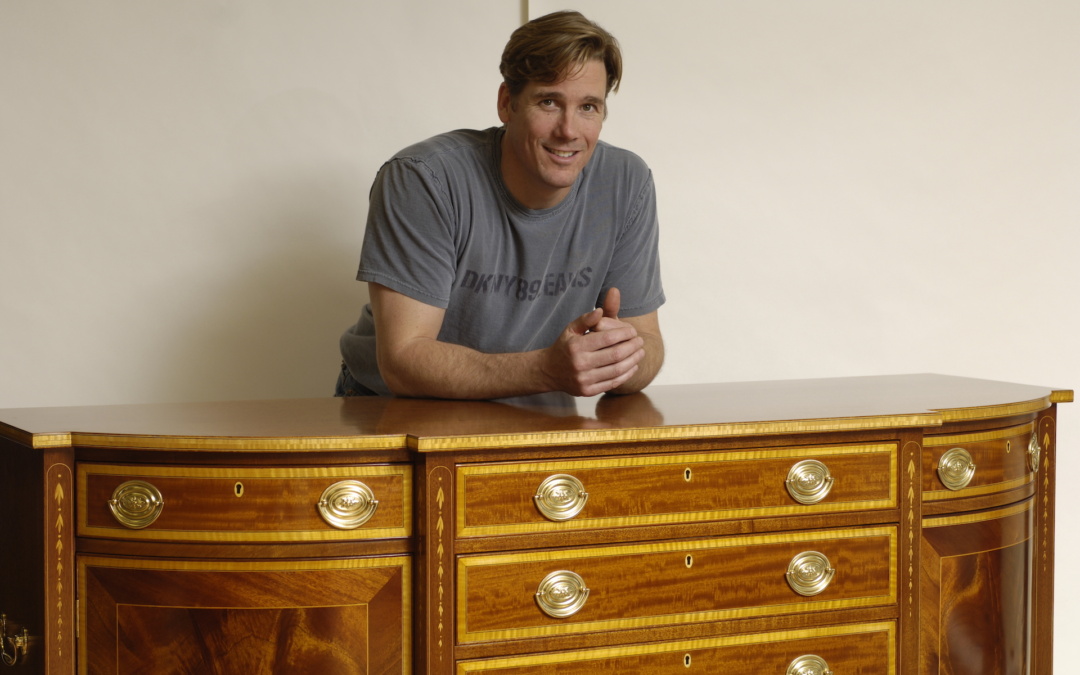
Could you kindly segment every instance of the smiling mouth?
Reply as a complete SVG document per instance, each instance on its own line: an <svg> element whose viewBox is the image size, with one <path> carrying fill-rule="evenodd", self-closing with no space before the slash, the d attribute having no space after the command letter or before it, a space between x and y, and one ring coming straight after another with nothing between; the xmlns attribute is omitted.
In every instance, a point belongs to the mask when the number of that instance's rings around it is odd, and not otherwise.
<svg viewBox="0 0 1080 675"><path fill-rule="evenodd" d="M563 158L569 158L574 156L578 151L570 151L558 150L547 148L548 152L558 157Z"/></svg>

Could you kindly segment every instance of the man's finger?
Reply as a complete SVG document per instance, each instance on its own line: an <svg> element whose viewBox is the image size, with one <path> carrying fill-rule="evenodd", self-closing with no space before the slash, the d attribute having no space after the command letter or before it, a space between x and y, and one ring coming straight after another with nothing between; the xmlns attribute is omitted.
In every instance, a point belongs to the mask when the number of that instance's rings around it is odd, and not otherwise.
<svg viewBox="0 0 1080 675"><path fill-rule="evenodd" d="M603 316L599 310L594 310L579 317L569 324L568 329L572 332L579 335L583 335L596 328Z"/></svg>

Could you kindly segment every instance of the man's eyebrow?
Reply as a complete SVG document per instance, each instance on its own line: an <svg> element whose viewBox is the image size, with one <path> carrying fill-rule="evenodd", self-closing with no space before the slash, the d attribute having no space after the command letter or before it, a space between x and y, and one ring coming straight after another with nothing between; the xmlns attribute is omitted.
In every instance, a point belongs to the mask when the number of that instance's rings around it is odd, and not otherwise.
<svg viewBox="0 0 1080 675"><path fill-rule="evenodd" d="M534 93L533 98L537 100L553 99L558 100L565 100L566 96L561 91L538 91ZM588 95L582 100L586 103L597 104L605 104L605 98Z"/></svg>
<svg viewBox="0 0 1080 675"><path fill-rule="evenodd" d="M538 101L549 100L565 101L566 97L562 92L556 91L538 91L533 95L533 100ZM605 106L605 99L600 97L589 95L582 100L583 103L601 107Z"/></svg>

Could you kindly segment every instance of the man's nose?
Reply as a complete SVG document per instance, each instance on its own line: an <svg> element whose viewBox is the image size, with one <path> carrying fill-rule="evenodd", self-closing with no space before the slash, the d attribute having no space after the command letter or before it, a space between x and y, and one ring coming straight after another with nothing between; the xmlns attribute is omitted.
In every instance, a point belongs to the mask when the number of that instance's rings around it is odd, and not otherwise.
<svg viewBox="0 0 1080 675"><path fill-rule="evenodd" d="M560 116L556 127L556 131L560 138L569 139L574 139L577 135L577 126L575 117L573 113L569 111L565 111Z"/></svg>

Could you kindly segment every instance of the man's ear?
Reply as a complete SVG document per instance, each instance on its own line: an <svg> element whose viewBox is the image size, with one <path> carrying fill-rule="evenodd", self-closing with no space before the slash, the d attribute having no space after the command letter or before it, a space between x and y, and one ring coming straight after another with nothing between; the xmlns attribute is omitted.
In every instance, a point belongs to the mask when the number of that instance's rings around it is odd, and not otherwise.
<svg viewBox="0 0 1080 675"><path fill-rule="evenodd" d="M500 84L498 92L497 104L499 119L504 125L509 121L509 117L512 105L512 99L506 82Z"/></svg>

